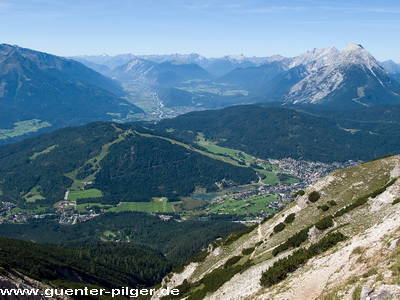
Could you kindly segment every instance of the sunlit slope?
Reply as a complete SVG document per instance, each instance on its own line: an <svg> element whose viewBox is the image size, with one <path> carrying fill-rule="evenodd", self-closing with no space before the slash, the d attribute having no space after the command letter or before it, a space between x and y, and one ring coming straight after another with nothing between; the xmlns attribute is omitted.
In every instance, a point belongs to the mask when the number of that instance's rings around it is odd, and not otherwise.
<svg viewBox="0 0 400 300"><path fill-rule="evenodd" d="M200 256L192 262L164 279L164 286L176 287L184 291L183 296L193 299L357 299L363 290L371 287L370 294L384 292L395 297L399 296L398 286L400 275L398 266L400 250L399 246L400 188L400 156L394 156L370 162L353 168L336 171L312 185L303 193L301 192L292 205L272 218L255 227L250 233L216 241Z"/></svg>

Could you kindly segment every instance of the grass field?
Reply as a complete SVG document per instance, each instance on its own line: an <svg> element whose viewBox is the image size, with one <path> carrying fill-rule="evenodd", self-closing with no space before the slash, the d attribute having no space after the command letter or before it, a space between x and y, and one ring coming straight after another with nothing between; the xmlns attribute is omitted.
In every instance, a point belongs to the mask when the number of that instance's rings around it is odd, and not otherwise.
<svg viewBox="0 0 400 300"><path fill-rule="evenodd" d="M116 234L113 232L109 230L107 230L103 232L103 235L106 237L116 237Z"/></svg>
<svg viewBox="0 0 400 300"><path fill-rule="evenodd" d="M196 143L211 152L218 155L219 154L229 155L235 159L241 160L248 165L255 162L256 158L241 151L228 148L222 147L213 142L205 140L203 133L198 133L197 139ZM285 171L281 170L278 166L269 164L270 163L258 163L265 169L255 169L256 171L265 175L266 177L262 182L269 185L275 185L281 183L278 177L276 173L285 173ZM287 184L298 182L300 181L293 176L287 180L282 183ZM225 159L233 161L237 164L235 161L229 158Z"/></svg>
<svg viewBox="0 0 400 300"><path fill-rule="evenodd" d="M263 170L259 170L259 172L265 175L267 177L261 181L265 184L271 185L274 185L279 182L279 180L276 174L272 171Z"/></svg>
<svg viewBox="0 0 400 300"><path fill-rule="evenodd" d="M88 198L93 198L102 197L102 193L100 190L96 189L87 189L89 190L70 191L68 195L68 200L71 201L76 201L77 199Z"/></svg>
<svg viewBox="0 0 400 300"><path fill-rule="evenodd" d="M236 85L224 83L220 83L214 82L207 80L188 80L190 81L183 82L182 86L176 87L178 88L194 94L210 94L208 93L224 96L230 96L239 95L248 96L249 92L243 89L239 89Z"/></svg>
<svg viewBox="0 0 400 300"><path fill-rule="evenodd" d="M195 210L201 209L206 203L207 205L207 201L203 199L199 199L188 197L181 197L182 203L179 205L180 206L175 208L177 212L178 211L182 210L186 211L190 211L192 212Z"/></svg>
<svg viewBox="0 0 400 300"><path fill-rule="evenodd" d="M77 211L81 213L82 212L86 212L94 208L95 207L99 207L104 211L114 206L105 204L97 203L84 203L82 204L77 204L76 207Z"/></svg>
<svg viewBox="0 0 400 300"><path fill-rule="evenodd" d="M114 212L127 211L139 211L149 213L160 212L164 213L168 213L175 212L174 206L179 204L181 202L170 202L165 198L153 198L152 202L126 202L119 205L106 211Z"/></svg>
<svg viewBox="0 0 400 300"><path fill-rule="evenodd" d="M234 214L239 215L254 214L258 214L261 210L273 213L273 211L267 208L268 204L277 200L278 196L274 194L258 196L242 200L236 200L229 197L225 198L223 203L218 203L210 204L205 210L206 212L218 214Z"/></svg>
<svg viewBox="0 0 400 300"><path fill-rule="evenodd" d="M40 186L35 186L26 194L22 197L28 202L29 202L33 203L37 201L37 200L41 200L45 199L40 193Z"/></svg>
<svg viewBox="0 0 400 300"><path fill-rule="evenodd" d="M125 202L115 206L106 205L98 203L86 203L77 205L77 209L80 213L97 206L101 208L106 212L113 212L132 211L136 211L150 213L154 213L158 212L163 213L171 213L177 211L181 209L175 207L182 203L181 201L175 202L168 202L168 199L163 197L156 197L150 202Z"/></svg>
<svg viewBox="0 0 400 300"><path fill-rule="evenodd" d="M14 128L12 129L0 129L0 139L5 139L15 137L29 133L30 133L36 132L46 127L52 126L51 124L45 121L41 121L40 119L34 119L30 120L22 121L14 123Z"/></svg>
<svg viewBox="0 0 400 300"><path fill-rule="evenodd" d="M46 213L44 212L49 208L47 207L39 207L32 209L24 209L16 207L7 212L7 216L9 214L23 213L38 214Z"/></svg>
<svg viewBox="0 0 400 300"><path fill-rule="evenodd" d="M197 139L196 143L201 146L205 148L209 151L216 154L223 154L228 155L236 159L243 159L245 163L250 163L254 162L255 158L241 151L223 147L217 145L215 142L207 141L202 133L198 133Z"/></svg>

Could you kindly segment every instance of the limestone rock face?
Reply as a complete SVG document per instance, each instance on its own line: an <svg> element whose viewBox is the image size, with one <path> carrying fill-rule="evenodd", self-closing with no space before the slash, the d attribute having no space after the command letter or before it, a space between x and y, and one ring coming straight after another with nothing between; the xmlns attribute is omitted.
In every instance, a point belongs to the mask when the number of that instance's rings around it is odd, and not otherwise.
<svg viewBox="0 0 400 300"><path fill-rule="evenodd" d="M360 300L379 300L396 299L400 299L400 286L396 285L382 285L384 286L379 286L375 288L363 287L362 290L360 297Z"/></svg>

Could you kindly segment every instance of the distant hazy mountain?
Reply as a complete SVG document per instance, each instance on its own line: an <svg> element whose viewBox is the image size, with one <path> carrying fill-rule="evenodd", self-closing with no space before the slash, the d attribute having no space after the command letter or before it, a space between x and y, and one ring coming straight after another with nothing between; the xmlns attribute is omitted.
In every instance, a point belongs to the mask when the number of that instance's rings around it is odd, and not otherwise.
<svg viewBox="0 0 400 300"><path fill-rule="evenodd" d="M272 97L276 97L288 92L291 87L304 77L304 71L302 67L296 67L289 70L287 63L283 61L273 61L264 64L258 67L238 68L230 72L219 79L222 82L227 82L241 86L263 96Z"/></svg>
<svg viewBox="0 0 400 300"><path fill-rule="evenodd" d="M35 120L36 123L45 122L45 126L52 128L74 125L78 125L99 120L111 120L118 117L123 117L132 112L142 111L121 98L124 93L117 82L105 77L80 63L73 60L6 44L0 44L0 139L5 140L4 128L13 129L15 122L30 120ZM10 134L11 137L25 133L23 131Z"/></svg>
<svg viewBox="0 0 400 300"><path fill-rule="evenodd" d="M232 55L219 58L206 58L198 54L148 55L144 56L120 55L117 59L132 57L131 61L124 65L118 67L111 73L118 81L135 80L146 84L172 88L179 88L193 95L186 94L184 102L190 104L189 98L196 98L195 91L200 91L195 82L190 86L182 87L182 81L198 79L212 79L222 85L226 84L233 90L245 89L247 96L242 99L231 99L220 97L223 92L208 95L218 100L210 100L225 106L240 103L247 103L277 101L288 103L312 105L318 104L322 108L336 109L359 108L377 105L400 104L400 65L392 61L388 61L380 63L360 45L350 42L345 49L340 51L332 47L311 50L296 57L288 58L278 55L267 57L246 57L242 55ZM111 59L105 55L97 57L84 57L93 63L105 63ZM87 62L86 65L108 75L107 70L97 65L92 66ZM215 86L211 82L203 84L203 88L209 84L207 91L216 91ZM206 75L204 70L215 76L214 78ZM195 66L200 66L204 71L196 70ZM181 100L183 93L175 93Z"/></svg>
<svg viewBox="0 0 400 300"><path fill-rule="evenodd" d="M278 55L267 57L246 57L242 55L230 55L219 58L211 58L204 62L202 66L208 71L213 74L219 76L223 76L236 69L245 69L250 67L257 67L266 64L276 62L283 62L289 59L282 56Z"/></svg>
<svg viewBox="0 0 400 300"><path fill-rule="evenodd" d="M208 58L196 53L187 54L143 55L124 54L115 56L101 55L86 55L71 57L74 59L79 61L89 67L101 70L98 65L103 65L110 69L114 69L118 67L126 64L131 60L136 59L140 59L153 62L159 64L166 62L172 62L190 64L196 64L207 70L207 71L216 76L221 76L237 68L242 68L258 66L271 61L277 61L285 59L283 56L277 55L269 57L246 57L242 55L230 55L219 58Z"/></svg>
<svg viewBox="0 0 400 300"><path fill-rule="evenodd" d="M400 73L400 64L396 63L395 62L391 60L386 60L388 61L380 62L380 64L388 73L392 74L396 74Z"/></svg>
<svg viewBox="0 0 400 300"><path fill-rule="evenodd" d="M75 60L79 61L86 65L88 63L93 63L97 65L103 65L110 69L111 70L121 65L125 64L132 59L136 57L135 55L128 53L130 54L121 54L113 56L105 55L107 54L99 55L85 55L70 57Z"/></svg>
<svg viewBox="0 0 400 300"><path fill-rule="evenodd" d="M393 62L395 61L389 60L387 61L381 62L380 65L395 79L399 82L400 82L400 64Z"/></svg>
<svg viewBox="0 0 400 300"><path fill-rule="evenodd" d="M185 80L206 79L211 78L211 75L197 64L179 63L181 62L168 61L161 63L157 63L139 58L134 58L126 64L118 67L112 71L111 75L121 82L128 82L135 81L151 85L171 87Z"/></svg>
<svg viewBox="0 0 400 300"><path fill-rule="evenodd" d="M214 58L210 59L206 62L203 63L204 68L205 68L211 73L215 75L220 76L224 75L233 70L237 68L241 68L254 67L258 65L251 61L242 55L237 56L225 56L221 58Z"/></svg>
<svg viewBox="0 0 400 300"><path fill-rule="evenodd" d="M105 76L109 76L110 72L111 72L110 68L103 64L98 64L93 62L87 61L83 59L74 59L80 62L86 66Z"/></svg>
<svg viewBox="0 0 400 300"><path fill-rule="evenodd" d="M265 101L279 101L297 104L315 104L336 109L342 109L389 104L400 104L400 84L392 77L397 71L397 64L391 64L392 70L391 75L377 62L375 58L360 45L351 42L344 50L340 51L333 47L312 50L293 58L279 60L267 63L257 67L238 69L232 71L221 78L221 80L237 84L249 89Z"/></svg>
<svg viewBox="0 0 400 300"><path fill-rule="evenodd" d="M144 59L137 58L133 58L127 63L117 67L110 74L111 76L122 82L131 80L132 81L136 81L144 83L150 84L154 83L154 80L150 80L150 76L147 74L158 64Z"/></svg>
<svg viewBox="0 0 400 300"><path fill-rule="evenodd" d="M193 53L189 54L179 54L157 55L139 55L136 57L143 59L151 61L157 63L161 63L169 61L173 61L182 63L191 64L199 64L201 67L203 63L204 62L208 60L207 58L196 53Z"/></svg>
<svg viewBox="0 0 400 300"><path fill-rule="evenodd" d="M137 57L158 63L161 63L171 61L182 63L193 64L197 64L212 74L216 76L222 76L233 70L237 68L243 68L259 66L267 62L275 61L279 61L285 59L284 57L277 55L269 57L247 57L243 55L230 55L224 56L220 58L207 58L195 53L190 54L182 54L160 55L142 55Z"/></svg>

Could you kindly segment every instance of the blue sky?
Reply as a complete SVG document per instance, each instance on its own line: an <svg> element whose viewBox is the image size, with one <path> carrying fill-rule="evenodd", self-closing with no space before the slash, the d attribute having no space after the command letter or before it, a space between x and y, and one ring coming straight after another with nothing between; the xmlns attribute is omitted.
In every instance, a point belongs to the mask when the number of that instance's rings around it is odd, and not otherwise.
<svg viewBox="0 0 400 300"><path fill-rule="evenodd" d="M19 45L25 47L58 55L67 56L83 54L107 54L112 55L124 53L144 54L198 53L208 57L217 57L230 54L243 54L247 56L268 56L276 54L287 56L296 56L310 49L332 46L342 49L349 42L360 43L379 60L392 59L400 64L400 1L371 0L325 1L305 0L289 1L249 0L245 1L229 0L53 0L0 0L0 42Z"/></svg>

